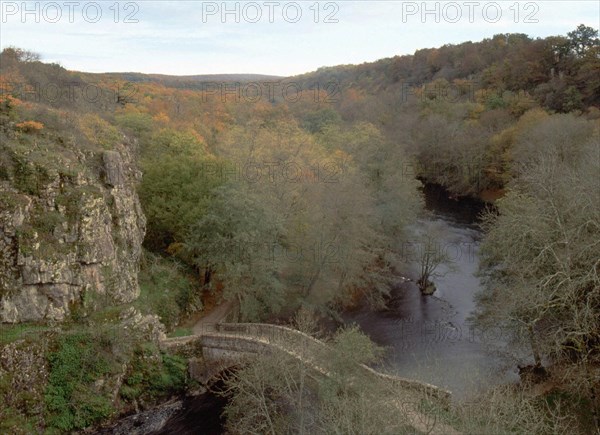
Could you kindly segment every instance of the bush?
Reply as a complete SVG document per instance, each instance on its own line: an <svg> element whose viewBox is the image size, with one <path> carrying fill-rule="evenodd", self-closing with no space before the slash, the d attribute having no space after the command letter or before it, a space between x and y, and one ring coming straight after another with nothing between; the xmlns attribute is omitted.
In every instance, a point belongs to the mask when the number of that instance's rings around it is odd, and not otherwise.
<svg viewBox="0 0 600 435"><path fill-rule="evenodd" d="M39 195L45 186L51 181L47 169L39 165L30 163L24 158L15 154L12 158L13 162L14 179L15 187L22 192L32 195Z"/></svg>
<svg viewBox="0 0 600 435"><path fill-rule="evenodd" d="M34 121L23 121L25 122L18 123L16 124L16 128L25 133L37 133L41 131L44 127L42 123Z"/></svg>
<svg viewBox="0 0 600 435"><path fill-rule="evenodd" d="M169 330L176 325L183 314L201 309L201 301L193 286L191 277L186 276L183 267L175 261L163 258L150 253L146 252L145 259L139 274L140 290L140 295L136 302L137 307L145 314L157 314L162 322Z"/></svg>
<svg viewBox="0 0 600 435"><path fill-rule="evenodd" d="M88 332L79 332L59 337L57 341L57 348L48 355L49 367L49 378L45 393L46 419L49 428L60 431L67 431L86 428L108 417L113 412L112 403L108 393L99 391L95 384L99 380L113 372L114 362L108 351L112 343L111 338L103 332L98 336Z"/></svg>
<svg viewBox="0 0 600 435"><path fill-rule="evenodd" d="M142 401L154 403L161 399L169 397L174 394L182 393L188 385L187 362L185 358L178 356L174 356L163 353L159 353L157 348L151 345L140 345L134 352L130 370L120 390L120 395L124 400L131 401L141 399Z"/></svg>

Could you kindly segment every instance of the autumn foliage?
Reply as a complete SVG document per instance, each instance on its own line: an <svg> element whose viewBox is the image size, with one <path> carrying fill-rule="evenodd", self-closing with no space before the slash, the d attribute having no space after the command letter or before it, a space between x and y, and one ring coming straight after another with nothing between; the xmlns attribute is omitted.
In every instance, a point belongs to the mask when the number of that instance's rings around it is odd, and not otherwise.
<svg viewBox="0 0 600 435"><path fill-rule="evenodd" d="M25 121L16 124L16 128L25 133L39 133L44 127L44 126L41 122L33 121Z"/></svg>

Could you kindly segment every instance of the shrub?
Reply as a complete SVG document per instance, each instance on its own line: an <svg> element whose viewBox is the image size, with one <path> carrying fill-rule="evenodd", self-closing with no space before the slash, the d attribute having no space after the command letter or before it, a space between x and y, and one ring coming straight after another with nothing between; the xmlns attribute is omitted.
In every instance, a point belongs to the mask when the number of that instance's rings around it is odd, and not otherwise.
<svg viewBox="0 0 600 435"><path fill-rule="evenodd" d="M22 192L32 195L39 195L44 188L50 181L50 176L46 168L29 162L24 158L20 156L14 155L12 159L13 160L14 176L15 187Z"/></svg>
<svg viewBox="0 0 600 435"><path fill-rule="evenodd" d="M99 392L95 382L105 376L112 373L113 362L103 348L109 346L112 342L110 337L101 332L99 336L86 332L79 332L60 337L57 341L57 348L48 355L50 373L45 394L45 402L48 426L53 429L61 431L69 431L86 428L108 417L112 412L112 404L109 395Z"/></svg>
<svg viewBox="0 0 600 435"><path fill-rule="evenodd" d="M178 356L174 356L163 353L159 353L157 348L151 345L142 345L135 349L128 375L126 377L120 390L120 396L127 401L140 399L144 401L155 402L159 400L184 391L188 383L187 362L185 358Z"/></svg>
<svg viewBox="0 0 600 435"><path fill-rule="evenodd" d="M42 123L34 121L23 121L25 122L18 123L16 124L16 128L25 133L37 133L41 131L44 127Z"/></svg>
<svg viewBox="0 0 600 435"><path fill-rule="evenodd" d="M183 267L173 260L165 259L150 253L146 253L146 260L140 271L139 278L141 292L136 304L143 313L157 314L162 322L169 330L175 326L183 313L198 310L202 307L199 297L195 291L190 278L184 272Z"/></svg>

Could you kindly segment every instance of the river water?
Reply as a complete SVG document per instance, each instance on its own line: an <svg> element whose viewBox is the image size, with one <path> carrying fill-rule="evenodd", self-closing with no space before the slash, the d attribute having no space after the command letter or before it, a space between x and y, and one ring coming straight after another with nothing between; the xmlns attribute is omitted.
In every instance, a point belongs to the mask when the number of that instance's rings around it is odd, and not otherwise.
<svg viewBox="0 0 600 435"><path fill-rule="evenodd" d="M224 433L224 421L222 414L227 401L224 397L212 392L207 392L199 396L185 399L182 410L178 412L169 419L160 431L153 432L153 435L196 435L200 434L205 435L219 435Z"/></svg>
<svg viewBox="0 0 600 435"><path fill-rule="evenodd" d="M416 225L416 230L423 230L433 225L439 230L438 245L450 258L450 263L439 267L440 276L433 279L438 290L431 296L422 296L415 284L417 273L415 258L419 247L410 241L405 252L405 262L401 270L414 281L400 283L393 289L392 298L385 311L374 311L368 307L360 308L344 314L343 319L348 324L356 323L378 344L386 348L386 354L380 368L400 376L419 380L449 389L456 400L466 400L475 393L492 384L519 380L517 374L504 366L501 358L492 351L499 338L485 337L471 325L468 319L475 306L474 296L480 288L479 279L475 276L478 266L478 253L481 234L476 219L483 208L483 203L462 199L458 201L452 200L442 188L429 185L424 187L427 213ZM182 411L169 420L160 434L218 434L223 432L223 421L219 417L225 404L224 399L208 393L196 398L187 400Z"/></svg>
<svg viewBox="0 0 600 435"><path fill-rule="evenodd" d="M424 187L427 214L418 221L416 229L423 231L433 226L436 230L434 246L447 254L450 262L439 267L440 276L433 278L437 291L431 296L422 296L414 282L418 275L416 260L420 247L419 242L409 242L403 251L405 264L402 269L412 281L399 284L393 289L391 302L385 311L374 311L364 308L345 314L344 319L347 323L355 323L378 344L386 348L386 356L381 368L399 376L416 379L449 389L455 399L464 400L491 384L515 380L519 378L494 351L502 337L485 336L467 320L475 307L474 298L481 286L479 280L475 275L478 267L478 253L481 234L477 218L484 207L480 202L468 200L452 200L442 188L428 185Z"/></svg>

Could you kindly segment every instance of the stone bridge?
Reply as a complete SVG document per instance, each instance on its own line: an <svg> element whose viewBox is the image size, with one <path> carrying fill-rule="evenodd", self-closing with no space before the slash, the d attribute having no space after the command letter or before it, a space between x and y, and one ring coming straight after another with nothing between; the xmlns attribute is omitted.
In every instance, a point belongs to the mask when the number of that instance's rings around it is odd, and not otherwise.
<svg viewBox="0 0 600 435"><path fill-rule="evenodd" d="M335 350L325 343L305 333L283 326L268 324L244 323L221 323L212 325L206 325L195 335L164 339L161 343L161 348L173 350L191 347L191 355L202 356L202 370L191 368L192 374L199 381L206 384L215 376L225 369L238 365L245 359L254 355L275 350L283 352L299 360L316 371L326 376L335 370ZM422 382L382 373L362 364L357 364L365 376L383 380L388 386L410 392L417 396L432 399L445 407L449 406L452 393L439 387Z"/></svg>
<svg viewBox="0 0 600 435"><path fill-rule="evenodd" d="M223 370L240 365L246 360L259 353L279 351L292 356L313 369L316 375L327 376L335 371L336 357L335 350L322 341L296 330L279 325L246 323L219 323L204 325L195 335L163 339L160 346L165 350L182 352L190 357L190 374L197 380L207 385ZM394 406L407 417L407 423L419 432L434 435L461 435L455 429L438 421L436 411L423 411L423 403L432 403L447 409L450 405L451 397L450 392L430 384L381 373L365 365L356 363L359 369L367 378L371 376L374 382L378 381L395 392Z"/></svg>

